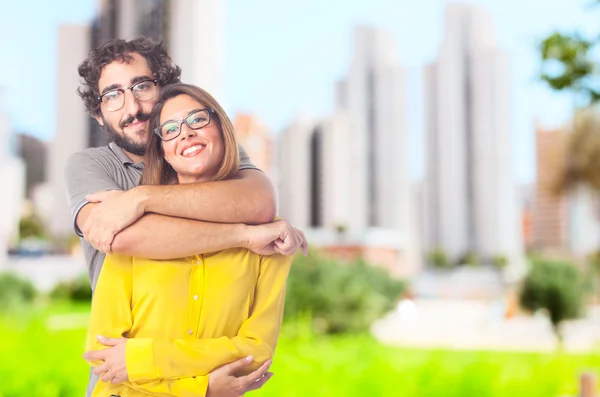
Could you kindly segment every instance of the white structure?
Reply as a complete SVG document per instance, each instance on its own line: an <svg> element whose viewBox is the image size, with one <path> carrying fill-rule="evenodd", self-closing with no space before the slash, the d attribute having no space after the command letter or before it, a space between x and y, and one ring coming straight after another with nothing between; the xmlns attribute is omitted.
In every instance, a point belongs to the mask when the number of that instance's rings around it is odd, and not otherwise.
<svg viewBox="0 0 600 397"><path fill-rule="evenodd" d="M52 217L49 227L52 234L58 237L63 237L74 233L71 215L68 207L64 174L66 163L71 154L84 149L88 147L89 131L89 118L82 101L75 91L80 85L76 67L87 57L89 49L89 27L81 25L64 25L59 28L58 59L57 71L56 100L57 114L55 135L51 143L48 159L49 163L49 171L48 176L52 191L52 195L46 199L51 201L53 210Z"/></svg>
<svg viewBox="0 0 600 397"><path fill-rule="evenodd" d="M4 188L3 194L0 197L0 269L6 264L8 244L12 238L18 236L18 226L21 212L21 208L25 195L25 166L22 160L16 157L12 151L10 146L11 138L11 128L9 120L4 113L4 109L0 106L0 177L3 182Z"/></svg>
<svg viewBox="0 0 600 397"><path fill-rule="evenodd" d="M330 117L319 120L299 116L279 137L279 160L280 214L297 226L307 230L308 238L317 245L362 250L362 256L373 263L382 262L396 275L405 275L416 272L420 266L414 220L411 209L412 188L408 173L408 149L406 140L404 88L404 72L395 58L392 37L384 32L365 27L355 29L353 59L347 78L338 84L337 109Z"/></svg>
<svg viewBox="0 0 600 397"><path fill-rule="evenodd" d="M511 139L510 87L508 56L497 48L494 42L491 16L474 6L463 4L451 4L446 10L444 40L437 61L425 69L425 116L427 165L425 242L427 249L442 249L452 260L468 252L472 252L485 259L490 259L498 255L504 255L512 262L519 262L522 250L522 238L517 207L516 187L513 182Z"/></svg>
<svg viewBox="0 0 600 397"><path fill-rule="evenodd" d="M319 121L300 116L281 134L278 144L278 168L280 213L293 224L303 228L322 228L333 230L340 227L347 228L352 219L349 197L351 196L350 183L351 174L349 169L350 153L350 145L346 135L349 129L347 117L344 112L338 112L329 118Z"/></svg>
<svg viewBox="0 0 600 397"><path fill-rule="evenodd" d="M168 45L169 53L174 62L182 68L182 82L197 85L203 88L213 95L220 103L224 103L224 93L222 87L223 54L222 9L221 0L179 0L170 2L171 7L168 13L169 38Z"/></svg>
<svg viewBox="0 0 600 397"><path fill-rule="evenodd" d="M350 230L362 230L369 227L379 227L398 230L404 233L408 233L410 221L409 201L410 191L408 169L408 149L406 139L405 93L404 72L396 60L393 39L389 33L365 27L357 27L354 34L354 56L347 78L338 85L338 107L347 111L350 127L347 138L350 142L351 195L349 195L352 216L348 225Z"/></svg>

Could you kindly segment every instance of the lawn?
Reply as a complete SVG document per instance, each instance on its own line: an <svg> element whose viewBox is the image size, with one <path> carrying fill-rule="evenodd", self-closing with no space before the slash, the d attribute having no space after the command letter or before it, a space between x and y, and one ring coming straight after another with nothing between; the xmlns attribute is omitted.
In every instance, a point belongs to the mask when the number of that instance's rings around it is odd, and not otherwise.
<svg viewBox="0 0 600 397"><path fill-rule="evenodd" d="M422 350L390 347L382 345L369 336L315 337L302 323L285 325L272 370L276 374L263 390L250 394L263 397L322 396L482 397L552 397L576 395L578 374L584 370L592 370L600 376L600 356L598 352L585 355L481 352L462 352L443 350ZM87 305L66 304L26 311L20 314L2 318L0 325L0 397L82 397L89 371L81 357L84 344Z"/></svg>

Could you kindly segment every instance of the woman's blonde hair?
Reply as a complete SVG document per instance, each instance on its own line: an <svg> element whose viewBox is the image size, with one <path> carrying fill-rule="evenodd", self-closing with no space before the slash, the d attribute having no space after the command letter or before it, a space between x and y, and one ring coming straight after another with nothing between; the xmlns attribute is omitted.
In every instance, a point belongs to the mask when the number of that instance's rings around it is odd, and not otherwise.
<svg viewBox="0 0 600 397"><path fill-rule="evenodd" d="M177 173L165 159L162 141L153 131L160 125L160 118L163 107L169 100L181 95L186 95L212 110L211 123L216 122L223 138L224 148L224 155L217 173L210 179L211 181L227 179L236 174L239 168L239 154L233 126L228 116L220 105L208 92L196 86L180 83L176 83L162 88L158 100L151 113L149 123L145 165L140 184L145 185L178 184Z"/></svg>

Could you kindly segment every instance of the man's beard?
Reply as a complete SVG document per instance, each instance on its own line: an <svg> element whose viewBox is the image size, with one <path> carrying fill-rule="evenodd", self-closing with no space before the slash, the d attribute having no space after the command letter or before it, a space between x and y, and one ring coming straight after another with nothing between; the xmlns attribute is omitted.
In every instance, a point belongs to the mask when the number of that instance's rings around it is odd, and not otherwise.
<svg viewBox="0 0 600 397"><path fill-rule="evenodd" d="M134 121L145 121L149 119L149 114L145 114L139 111L135 116L131 116L119 124L121 132L117 131L110 123L103 119L105 129L112 141L118 146L127 152L137 156L145 156L146 144L135 142L131 137L127 136L123 130L123 128Z"/></svg>

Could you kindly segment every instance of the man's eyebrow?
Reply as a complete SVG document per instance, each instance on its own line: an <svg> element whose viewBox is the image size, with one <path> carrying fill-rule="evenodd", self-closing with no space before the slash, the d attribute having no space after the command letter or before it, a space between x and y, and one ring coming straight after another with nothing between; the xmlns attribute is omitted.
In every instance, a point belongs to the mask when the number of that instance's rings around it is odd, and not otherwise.
<svg viewBox="0 0 600 397"><path fill-rule="evenodd" d="M131 79L130 82L131 85L135 84L141 81L148 80L153 80L153 77L152 77L144 75L140 76L137 76ZM123 87L119 84L113 84L106 87L102 90L101 95L105 93Z"/></svg>
<svg viewBox="0 0 600 397"><path fill-rule="evenodd" d="M131 79L130 84L132 85L137 83L141 81L148 80L153 80L154 78L149 76L143 75L145 76L137 76Z"/></svg>
<svg viewBox="0 0 600 397"><path fill-rule="evenodd" d="M105 94L105 93L113 90L119 88L121 88L121 85L119 84L113 84L106 87L102 90L101 95Z"/></svg>

